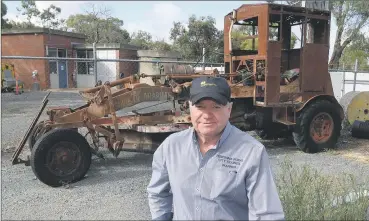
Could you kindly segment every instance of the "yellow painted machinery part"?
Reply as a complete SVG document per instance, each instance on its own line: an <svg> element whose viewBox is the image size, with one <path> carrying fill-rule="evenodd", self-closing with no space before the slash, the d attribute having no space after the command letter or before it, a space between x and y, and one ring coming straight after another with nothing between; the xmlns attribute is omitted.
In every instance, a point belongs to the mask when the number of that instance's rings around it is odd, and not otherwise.
<svg viewBox="0 0 369 221"><path fill-rule="evenodd" d="M2 62L1 69L1 79L4 79L4 71L6 70L10 70L13 77L14 79L15 77L15 73L14 66L13 64L3 63Z"/></svg>
<svg viewBox="0 0 369 221"><path fill-rule="evenodd" d="M346 94L341 98L340 102L344 109L346 118L350 125L352 125L356 119L357 120L364 121L369 120L369 91L365 91L361 92L350 92Z"/></svg>

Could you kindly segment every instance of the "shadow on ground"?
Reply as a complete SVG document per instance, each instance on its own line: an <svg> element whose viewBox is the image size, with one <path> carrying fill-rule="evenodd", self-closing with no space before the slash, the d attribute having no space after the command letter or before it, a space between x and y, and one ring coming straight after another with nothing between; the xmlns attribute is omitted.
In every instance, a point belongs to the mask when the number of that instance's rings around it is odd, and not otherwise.
<svg viewBox="0 0 369 221"><path fill-rule="evenodd" d="M116 158L112 156L109 152L104 153L105 159L101 159L94 156L92 162L91 166L86 178L77 184L81 186L86 186L100 184L108 182L110 183L115 182L122 180L131 180L144 179L151 175L152 154L135 153L127 152L123 152Z"/></svg>

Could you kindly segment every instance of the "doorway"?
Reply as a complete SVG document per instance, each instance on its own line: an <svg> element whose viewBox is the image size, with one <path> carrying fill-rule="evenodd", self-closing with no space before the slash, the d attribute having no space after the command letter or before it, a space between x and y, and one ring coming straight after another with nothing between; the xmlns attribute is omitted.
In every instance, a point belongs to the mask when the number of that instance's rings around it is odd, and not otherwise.
<svg viewBox="0 0 369 221"><path fill-rule="evenodd" d="M50 84L50 88L68 88L68 68L67 61L65 60L49 60L49 68ZM48 48L48 57L55 57L60 58L67 57L67 50L62 48Z"/></svg>

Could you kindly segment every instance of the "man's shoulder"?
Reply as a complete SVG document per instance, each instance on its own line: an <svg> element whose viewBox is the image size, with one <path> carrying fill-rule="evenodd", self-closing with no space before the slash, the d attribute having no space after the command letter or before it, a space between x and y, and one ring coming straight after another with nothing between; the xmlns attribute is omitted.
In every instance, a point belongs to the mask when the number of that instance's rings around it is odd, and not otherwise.
<svg viewBox="0 0 369 221"><path fill-rule="evenodd" d="M191 126L190 128L181 131L175 132L173 133L168 136L167 139L171 141L177 141L177 140L181 141L189 139L191 137L192 137L193 130Z"/></svg>
<svg viewBox="0 0 369 221"><path fill-rule="evenodd" d="M193 131L193 130L191 127L187 129L181 131L175 132L169 135L166 138L163 143L166 144L170 144L172 145L178 143L182 143L183 145L183 142L188 140L192 137Z"/></svg>
<svg viewBox="0 0 369 221"><path fill-rule="evenodd" d="M240 143L242 147L248 148L252 147L254 149L258 149L259 151L265 148L263 144L247 132L243 131L238 128L234 126L233 125L230 136L231 140L236 140Z"/></svg>

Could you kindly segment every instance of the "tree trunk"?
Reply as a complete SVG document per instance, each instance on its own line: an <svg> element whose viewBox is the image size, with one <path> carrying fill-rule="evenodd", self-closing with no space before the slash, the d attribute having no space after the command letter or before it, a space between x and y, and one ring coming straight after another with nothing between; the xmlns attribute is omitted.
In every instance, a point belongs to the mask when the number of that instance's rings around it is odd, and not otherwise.
<svg viewBox="0 0 369 221"><path fill-rule="evenodd" d="M332 56L329 63L329 68L334 69L338 69L339 67L339 62L343 52L343 48L341 47L337 48L335 48L332 54Z"/></svg>
<svg viewBox="0 0 369 221"><path fill-rule="evenodd" d="M352 35L344 41L342 45L339 45L336 39L336 43L332 55L331 59L329 63L329 68L339 68L339 61L343 53L343 51L347 46L352 41L353 35Z"/></svg>

